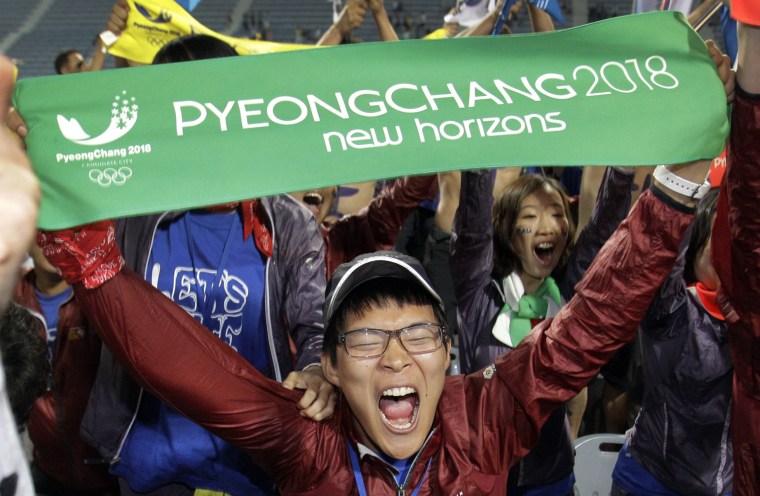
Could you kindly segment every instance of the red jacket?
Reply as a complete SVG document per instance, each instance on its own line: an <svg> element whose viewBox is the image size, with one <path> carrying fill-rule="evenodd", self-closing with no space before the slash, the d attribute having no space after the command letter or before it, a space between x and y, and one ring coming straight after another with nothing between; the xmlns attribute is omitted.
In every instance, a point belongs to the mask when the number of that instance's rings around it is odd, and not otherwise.
<svg viewBox="0 0 760 496"><path fill-rule="evenodd" d="M389 186L385 188L365 207L355 214L345 216L330 225L323 232L325 241L327 278L329 279L338 265L349 261L359 255L376 251L393 249L399 232L407 218L423 201L433 199L438 191L437 175L410 176L397 179Z"/></svg>
<svg viewBox="0 0 760 496"><path fill-rule="evenodd" d="M417 486L430 463L420 494L470 495L503 494L509 467L536 443L541 425L555 408L577 394L620 346L634 337L638 323L673 266L683 234L692 217L690 213L672 208L649 191L641 196L632 213L604 247L577 288L577 294L552 321L540 324L513 352L498 359L491 374L483 373L448 378L429 440L422 449L412 470L409 489ZM245 451L274 478L282 494L314 495L357 494L346 442L355 438L348 406L342 405L335 416L318 424L300 416L296 403L301 395L263 377L233 351L207 332L195 332L196 321L129 270L124 270L96 289L88 290L78 283L74 290L83 309L102 330L103 341L136 379L176 409ZM395 482L372 455L362 457L361 468L368 495L396 494Z"/></svg>
<svg viewBox="0 0 760 496"><path fill-rule="evenodd" d="M117 491L116 479L108 474L108 466L94 449L85 444L79 433L80 426L100 361L101 341L82 313L73 296L61 306L58 317L58 330L52 367L53 375L51 387L35 402L28 424L29 436L34 445L34 463L47 475L62 485L73 490L104 493L110 490ZM18 282L14 297L15 302L28 309L39 322L40 339L47 340L45 318L35 293L34 272L30 271Z"/></svg>
<svg viewBox="0 0 760 496"><path fill-rule="evenodd" d="M735 370L733 396L732 436L734 451L734 472L733 493L738 496L760 494L760 217L758 210L760 191L760 95L751 98L738 89L732 116L732 127L727 164L712 237L713 262L722 283L718 297L727 322L729 338Z"/></svg>

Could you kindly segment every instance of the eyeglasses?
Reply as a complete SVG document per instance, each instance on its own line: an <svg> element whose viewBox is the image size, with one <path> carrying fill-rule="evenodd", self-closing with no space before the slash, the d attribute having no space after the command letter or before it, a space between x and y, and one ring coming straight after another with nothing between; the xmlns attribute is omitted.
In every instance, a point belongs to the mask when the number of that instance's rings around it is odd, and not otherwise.
<svg viewBox="0 0 760 496"><path fill-rule="evenodd" d="M439 324L431 323L419 323L396 330L364 329L353 330L340 335L338 339L339 343L343 344L348 355L355 358L373 358L383 355L387 349L391 336L395 336L407 352L414 355L433 352L442 346L445 327Z"/></svg>

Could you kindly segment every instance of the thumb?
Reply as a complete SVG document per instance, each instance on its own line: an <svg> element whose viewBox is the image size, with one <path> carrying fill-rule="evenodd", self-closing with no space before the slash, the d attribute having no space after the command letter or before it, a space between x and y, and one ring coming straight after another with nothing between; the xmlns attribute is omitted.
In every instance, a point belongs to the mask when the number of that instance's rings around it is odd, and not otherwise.
<svg viewBox="0 0 760 496"><path fill-rule="evenodd" d="M282 383L283 387L291 390L296 389L306 389L306 383L303 378L301 373L297 372L291 372Z"/></svg>

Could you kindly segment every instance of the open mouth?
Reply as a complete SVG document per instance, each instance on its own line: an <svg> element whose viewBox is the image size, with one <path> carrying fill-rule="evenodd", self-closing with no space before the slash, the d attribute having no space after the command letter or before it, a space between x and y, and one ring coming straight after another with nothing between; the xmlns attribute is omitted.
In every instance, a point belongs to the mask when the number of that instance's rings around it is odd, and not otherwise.
<svg viewBox="0 0 760 496"><path fill-rule="evenodd" d="M544 264L548 264L553 261L556 245L550 242L544 242L540 243L534 247L534 252L537 258L540 262Z"/></svg>
<svg viewBox="0 0 760 496"><path fill-rule="evenodd" d="M402 432L412 429L416 423L419 406L419 397L415 389L411 387L396 387L387 389L383 392L378 404L384 423L393 431Z"/></svg>

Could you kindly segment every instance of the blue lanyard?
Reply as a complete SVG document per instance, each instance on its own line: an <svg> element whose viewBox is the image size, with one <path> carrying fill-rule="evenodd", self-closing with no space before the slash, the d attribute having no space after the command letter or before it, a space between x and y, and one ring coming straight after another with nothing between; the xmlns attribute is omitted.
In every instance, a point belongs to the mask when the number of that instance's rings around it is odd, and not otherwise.
<svg viewBox="0 0 760 496"><path fill-rule="evenodd" d="M366 488L363 480L363 476L361 472L358 456L349 440L347 438L347 444L348 444L351 463L353 470L356 483L360 496L367 496ZM421 479L419 484L410 496L417 496L423 484L431 463L432 461L432 456L427 464L425 471ZM411 469L409 473L411 475Z"/></svg>

